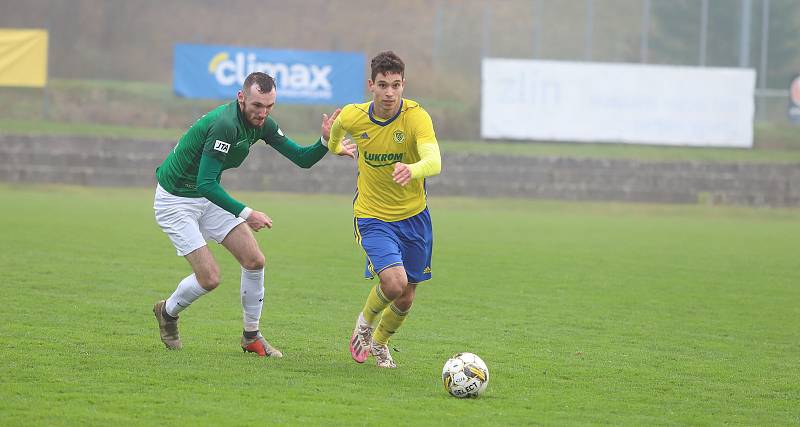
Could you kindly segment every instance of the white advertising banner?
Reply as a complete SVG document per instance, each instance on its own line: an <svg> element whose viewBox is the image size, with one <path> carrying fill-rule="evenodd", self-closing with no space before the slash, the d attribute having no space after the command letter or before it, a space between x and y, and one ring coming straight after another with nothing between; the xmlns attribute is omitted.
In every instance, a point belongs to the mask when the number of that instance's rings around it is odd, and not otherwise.
<svg viewBox="0 0 800 427"><path fill-rule="evenodd" d="M753 147L754 95L756 75L753 69L706 68L692 67L499 59L483 59L482 66L481 134L483 138L545 140L728 147Z"/></svg>

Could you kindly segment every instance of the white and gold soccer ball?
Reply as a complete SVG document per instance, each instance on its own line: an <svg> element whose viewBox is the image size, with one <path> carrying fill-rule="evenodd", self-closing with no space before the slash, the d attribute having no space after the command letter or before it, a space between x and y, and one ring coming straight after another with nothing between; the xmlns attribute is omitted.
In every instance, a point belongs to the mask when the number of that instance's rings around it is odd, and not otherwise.
<svg viewBox="0 0 800 427"><path fill-rule="evenodd" d="M478 397L486 390L489 378L489 371L486 365L482 359L473 353L464 352L455 355L448 359L443 368L442 373L442 378L445 389L453 396L458 398L473 397Z"/></svg>

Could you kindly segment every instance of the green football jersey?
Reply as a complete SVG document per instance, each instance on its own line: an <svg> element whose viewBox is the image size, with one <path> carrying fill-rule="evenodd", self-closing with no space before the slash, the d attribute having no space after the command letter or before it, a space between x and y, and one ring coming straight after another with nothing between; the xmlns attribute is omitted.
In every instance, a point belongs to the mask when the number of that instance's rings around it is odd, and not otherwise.
<svg viewBox="0 0 800 427"><path fill-rule="evenodd" d="M250 152L250 147L261 139L299 166L307 168L319 161L327 152L327 148L319 141L309 146L300 146L284 135L276 122L269 116L261 127L252 127L244 118L236 100L215 108L195 122L182 137L160 166L156 170L157 182L168 192L177 196L195 198L204 197L236 216L244 209L245 205L229 196L220 185L221 175L224 170L240 166Z"/></svg>

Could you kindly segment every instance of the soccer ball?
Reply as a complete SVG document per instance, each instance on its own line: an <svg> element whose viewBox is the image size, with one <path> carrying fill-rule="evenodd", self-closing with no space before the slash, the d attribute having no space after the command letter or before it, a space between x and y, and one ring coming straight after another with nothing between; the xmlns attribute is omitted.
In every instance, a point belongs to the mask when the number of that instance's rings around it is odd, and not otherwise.
<svg viewBox="0 0 800 427"><path fill-rule="evenodd" d="M455 355L448 359L443 368L442 373L442 378L445 389L453 396L458 398L473 397L478 397L484 392L488 384L489 376L489 371L486 365L481 358L472 353L464 352Z"/></svg>

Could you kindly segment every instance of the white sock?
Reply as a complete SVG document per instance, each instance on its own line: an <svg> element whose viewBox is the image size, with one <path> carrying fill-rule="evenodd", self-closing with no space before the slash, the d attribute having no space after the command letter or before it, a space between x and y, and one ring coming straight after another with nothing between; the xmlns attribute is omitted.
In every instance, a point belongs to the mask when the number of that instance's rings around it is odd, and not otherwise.
<svg viewBox="0 0 800 427"><path fill-rule="evenodd" d="M264 269L254 270L249 270L242 268L240 293L243 310L243 314L244 330L249 332L259 330L259 324L263 305L264 291Z"/></svg>
<svg viewBox="0 0 800 427"><path fill-rule="evenodd" d="M195 274L191 274L182 280L174 292L166 301L166 311L170 316L177 317L179 313L190 306L197 299L209 292L209 291L202 288L196 278Z"/></svg>

